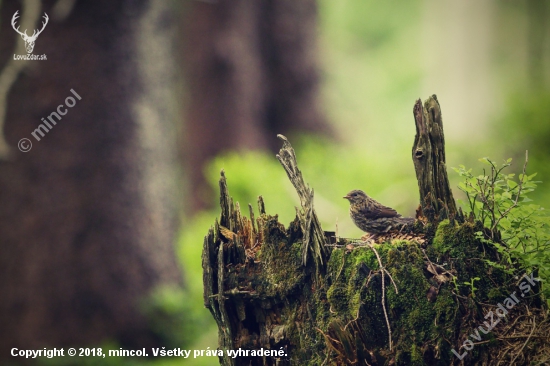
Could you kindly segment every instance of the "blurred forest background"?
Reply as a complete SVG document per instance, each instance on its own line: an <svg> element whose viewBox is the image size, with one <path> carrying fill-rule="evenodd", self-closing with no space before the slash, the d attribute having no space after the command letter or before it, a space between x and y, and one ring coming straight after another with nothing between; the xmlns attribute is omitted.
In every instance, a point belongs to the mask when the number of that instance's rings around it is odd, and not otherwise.
<svg viewBox="0 0 550 366"><path fill-rule="evenodd" d="M0 0L0 14L0 220L0 360L16 364L17 358L7 357L12 346L24 349L95 346L131 349L158 346L203 349L217 347L217 329L202 301L201 253L203 237L218 215L217 183L221 168L225 169L231 195L244 206L263 195L268 214L277 214L285 225L293 219L298 199L274 155L281 144L275 134L284 133L293 144L305 179L315 190L315 203L323 228L349 238L363 234L348 220L348 206L342 195L357 188L410 217L418 204L418 192L411 155L415 131L412 109L415 100L436 93L443 109L448 167L466 166L482 173L481 157L487 156L498 162L513 157L512 171L520 173L525 150L529 150L529 173L536 172L543 183L531 198L550 208L550 0L461 0L369 1L335 0L227 0L179 1L157 0ZM44 11L51 19L36 41L34 54L47 54L47 61L14 61L12 54L26 54L21 37L11 28L12 16L19 10L21 30L40 29ZM72 88L83 98L39 142L30 133L69 96ZM193 359L78 359L84 364L211 365L211 358ZM26 136L35 144L27 154L17 150L17 142ZM449 169L451 184L457 197L459 176ZM70 358L39 361L60 366Z"/></svg>

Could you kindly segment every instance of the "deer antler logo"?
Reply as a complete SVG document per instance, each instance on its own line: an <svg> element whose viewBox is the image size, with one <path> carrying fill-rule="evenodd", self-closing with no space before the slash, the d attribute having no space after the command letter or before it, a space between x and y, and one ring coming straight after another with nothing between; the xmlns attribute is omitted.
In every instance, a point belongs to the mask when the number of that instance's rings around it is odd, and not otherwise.
<svg viewBox="0 0 550 366"><path fill-rule="evenodd" d="M17 33L21 35L22 39L24 40L27 53L32 53L37 38L45 28L48 22L49 18L45 12L44 17L45 22L42 22L42 29L37 32L35 29L33 33L30 37L26 34L27 29L23 32L19 31L19 25L16 29L16 20L19 16L18 15L18 10L13 16L11 23L13 28Z"/></svg>

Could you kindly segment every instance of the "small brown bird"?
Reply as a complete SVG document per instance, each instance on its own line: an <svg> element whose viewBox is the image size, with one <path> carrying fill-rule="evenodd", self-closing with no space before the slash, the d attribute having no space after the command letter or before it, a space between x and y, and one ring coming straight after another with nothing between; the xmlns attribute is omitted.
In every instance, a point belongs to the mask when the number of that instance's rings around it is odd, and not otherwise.
<svg viewBox="0 0 550 366"><path fill-rule="evenodd" d="M413 224L415 219L403 217L390 207L386 207L367 195L362 190L351 190L344 198L349 200L350 204L350 216L357 227L364 231L374 235L384 233L391 231L400 231L405 227Z"/></svg>

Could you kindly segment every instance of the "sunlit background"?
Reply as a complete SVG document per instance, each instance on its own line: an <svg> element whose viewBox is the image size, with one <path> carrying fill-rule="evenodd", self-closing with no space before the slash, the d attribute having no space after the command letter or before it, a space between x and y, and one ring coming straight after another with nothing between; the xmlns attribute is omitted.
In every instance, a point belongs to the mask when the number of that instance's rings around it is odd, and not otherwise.
<svg viewBox="0 0 550 366"><path fill-rule="evenodd" d="M304 179L315 190L315 207L324 230L335 231L342 237L358 238L363 234L349 219L347 201L341 198L351 189L362 189L379 201L406 216L413 216L418 203L418 190L411 154L415 131L412 109L415 101L436 94L441 106L445 131L448 171L455 198L462 198L457 186L460 177L450 168L463 164L482 174L483 165L477 159L487 156L498 162L513 157L512 172L519 173L524 161L525 150L529 150L528 173L539 172L538 179L544 182L531 198L539 200L543 206L550 207L550 164L550 2L542 0L453 1L449 0L383 1L319 0L313 42L320 83L316 103L329 128L290 135ZM225 170L230 194L245 208L249 202L256 209L257 196L263 195L267 213L277 215L285 226L293 220L299 199L275 156L277 126L273 126L272 140L266 143L251 143L238 150L226 151L207 161L201 169L211 189L195 189L186 168L191 162L183 162L181 185L182 216L176 247L183 274L184 290L159 287L142 306L169 346L190 349L215 349L217 345L217 329L214 320L203 306L201 255L203 238L219 215L217 186L221 168ZM194 85L184 70L178 86L181 113L184 117L180 127L183 142L193 138L193 121ZM246 22L255 22L230 2L210 1L195 5L190 0L185 6L173 5L180 19L188 19L184 13L198 6L234 6L235 16ZM162 359L145 362L157 365L213 365L210 358L186 359ZM191 44L179 50L185 67L198 51ZM206 197L204 204L193 206L191 196ZM119 359L115 362L144 364L143 360ZM207 32L196 25L196 32ZM199 12L197 23L204 14Z"/></svg>

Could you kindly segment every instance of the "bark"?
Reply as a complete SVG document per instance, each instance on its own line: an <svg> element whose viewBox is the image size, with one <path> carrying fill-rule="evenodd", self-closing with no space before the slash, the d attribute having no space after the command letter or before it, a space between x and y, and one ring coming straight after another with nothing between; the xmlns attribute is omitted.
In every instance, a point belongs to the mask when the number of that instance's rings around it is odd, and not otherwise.
<svg viewBox="0 0 550 366"><path fill-rule="evenodd" d="M321 113L318 100L319 78L316 47L317 6L315 0L289 1L266 0L254 1L241 0L233 1L222 0L213 2L199 1L190 2L186 11L187 16L184 20L184 41L183 59L189 93L185 132L187 139L184 153L189 167L193 211L210 205L212 193L203 174L205 164L218 154L231 149L270 149L276 152L278 143L274 137L277 133L310 132L328 132L328 127Z"/></svg>
<svg viewBox="0 0 550 366"><path fill-rule="evenodd" d="M63 21L57 19L52 8L56 1L45 1L42 11L49 15L50 22L36 41L34 54L47 54L47 61L32 61L16 81L9 93L5 133L8 142L12 147L12 159L0 163L0 355L8 357L10 348L39 349L47 345L55 347L96 345L109 338L128 348L155 344L155 339L139 309L138 304L156 285L181 283L173 248L177 219L174 201L175 190L173 125L175 114L169 97L173 70L170 60L172 30L169 4L144 0L77 1ZM23 42L11 28L10 20L17 9L21 13L19 2L1 2L1 65L13 56L14 42ZM72 88L83 98L37 142L31 134L71 93ZM32 150L26 153L17 150L17 141L24 137L32 140Z"/></svg>
<svg viewBox="0 0 550 366"><path fill-rule="evenodd" d="M283 136L284 145L278 157L302 200L296 219L286 228L272 215L267 214L263 200L259 199L259 216L256 220L250 207L250 219L241 214L239 204L232 201L224 171L220 180L221 216L205 237L203 249L204 303L218 324L219 334L218 356L222 365L464 365L527 364L546 357L536 347L548 350L550 323L545 315L547 310L538 305L540 288L534 285L532 296L522 299L522 305L509 312L507 320L487 325L488 313L495 310L497 303L510 304L512 291L517 291L517 278L499 266L492 266L489 262L496 262L499 254L496 249L476 239L476 233L483 229L480 223L472 220L440 221L442 212L437 210L432 222L423 217L415 223L413 233L394 233L385 237L383 245L361 240L334 238L334 233L326 232L317 241L310 239L321 227L314 223L313 195L298 169L295 152ZM446 171L440 167L444 160L444 143L441 130L438 135L438 159L430 161L439 167L430 184L419 183L419 187L441 187ZM433 96L425 103L438 128L442 128L438 112L433 107L437 102ZM320 252L323 261L305 261L304 256L316 258L315 242L325 246ZM527 316L523 306L528 306L530 322L520 321ZM418 102L414 111L423 111ZM448 200L443 207L452 206Z"/></svg>
<svg viewBox="0 0 550 366"><path fill-rule="evenodd" d="M413 112L416 126L416 133L412 153L420 194L420 202L423 212L430 221L439 220L455 216L457 212L456 204L450 187L446 168L445 151L445 144L441 111L437 98L434 94L425 102L423 107L420 98L415 104Z"/></svg>

